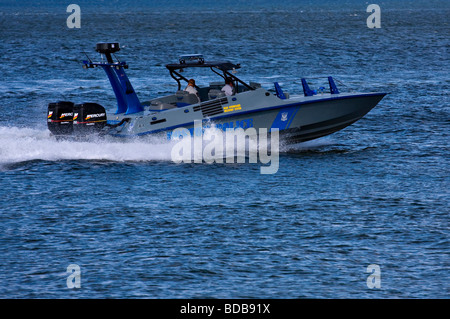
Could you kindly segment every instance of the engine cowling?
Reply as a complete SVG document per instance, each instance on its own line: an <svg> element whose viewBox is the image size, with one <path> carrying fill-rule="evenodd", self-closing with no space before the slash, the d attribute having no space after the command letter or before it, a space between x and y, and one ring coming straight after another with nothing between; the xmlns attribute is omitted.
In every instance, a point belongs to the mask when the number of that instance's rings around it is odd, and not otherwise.
<svg viewBox="0 0 450 319"><path fill-rule="evenodd" d="M60 101L55 103L49 103L48 107L47 116L47 122L48 128L51 132L53 134L57 136L65 135L69 135L73 133L73 115L74 103L66 101Z"/></svg>
<svg viewBox="0 0 450 319"><path fill-rule="evenodd" d="M48 104L47 121L48 128L53 135L57 136L86 135L100 133L107 124L107 115L104 107L96 103L90 103L74 104L73 102L63 101Z"/></svg>
<svg viewBox="0 0 450 319"><path fill-rule="evenodd" d="M75 104L73 111L74 115L73 122L73 129L75 134L82 135L90 134L102 131L105 126L107 122L107 118L106 111L104 107L96 103L85 103L81 104Z"/></svg>

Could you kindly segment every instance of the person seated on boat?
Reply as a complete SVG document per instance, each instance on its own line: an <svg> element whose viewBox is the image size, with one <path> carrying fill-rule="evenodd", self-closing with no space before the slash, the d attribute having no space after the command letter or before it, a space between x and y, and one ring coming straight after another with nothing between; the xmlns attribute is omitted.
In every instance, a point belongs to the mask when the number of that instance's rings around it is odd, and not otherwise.
<svg viewBox="0 0 450 319"><path fill-rule="evenodd" d="M189 92L191 94L198 94L198 92L195 86L195 81L194 79L190 79L188 82L188 84L184 90L185 91Z"/></svg>
<svg viewBox="0 0 450 319"><path fill-rule="evenodd" d="M226 85L220 90L223 92L224 92L226 96L230 96L234 94L233 83L232 79L228 78L224 80Z"/></svg>
<svg viewBox="0 0 450 319"><path fill-rule="evenodd" d="M198 92L195 86L195 81L194 79L190 79L188 82L188 84L184 90L185 91L191 94L195 94L198 100L200 101L200 99L198 95Z"/></svg>

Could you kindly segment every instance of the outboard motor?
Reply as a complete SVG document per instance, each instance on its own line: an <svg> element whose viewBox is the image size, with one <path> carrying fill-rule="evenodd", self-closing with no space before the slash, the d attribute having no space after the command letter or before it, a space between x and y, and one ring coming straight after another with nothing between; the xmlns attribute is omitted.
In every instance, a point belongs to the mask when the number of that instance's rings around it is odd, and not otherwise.
<svg viewBox="0 0 450 319"><path fill-rule="evenodd" d="M104 107L96 103L85 103L81 104L76 104L73 109L73 130L75 134L81 135L85 135L100 132L105 126L107 122L107 118L106 111Z"/></svg>
<svg viewBox="0 0 450 319"><path fill-rule="evenodd" d="M49 103L48 107L47 118L47 122L48 128L54 135L58 136L65 135L69 135L73 133L73 115L74 103L65 101L62 101L54 103Z"/></svg>

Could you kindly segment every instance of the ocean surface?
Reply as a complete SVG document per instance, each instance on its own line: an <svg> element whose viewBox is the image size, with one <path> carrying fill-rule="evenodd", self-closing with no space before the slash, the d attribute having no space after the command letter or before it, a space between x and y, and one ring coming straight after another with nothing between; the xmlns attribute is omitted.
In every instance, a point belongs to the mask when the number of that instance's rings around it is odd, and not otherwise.
<svg viewBox="0 0 450 319"><path fill-rule="evenodd" d="M67 4L56 1L0 1L0 298L450 298L449 188L450 68L450 3L446 1L379 1L382 28L367 28L366 1L256 1L196 1L80 1L81 28L67 28ZM368 115L348 128L327 137L281 149L278 172L263 176L260 163L211 164L173 163L169 146L157 139L107 142L56 141L46 128L47 103L61 100L98 102L113 111L116 107L114 95L102 70L82 70L83 51L97 60L96 42L119 41L123 49L116 55L129 63L128 75L141 100L175 92L176 86L164 66L186 53L201 53L208 59L228 59L242 66L237 75L245 81L256 81L271 89L275 80L290 94L301 94L300 77L312 78L313 88L323 85L323 77L334 76L341 91L384 92L390 93ZM66 270L72 263L79 266L80 288L69 288L73 273ZM378 287L367 283L373 279L369 264L379 267ZM211 74L195 76L199 85L216 80Z"/></svg>

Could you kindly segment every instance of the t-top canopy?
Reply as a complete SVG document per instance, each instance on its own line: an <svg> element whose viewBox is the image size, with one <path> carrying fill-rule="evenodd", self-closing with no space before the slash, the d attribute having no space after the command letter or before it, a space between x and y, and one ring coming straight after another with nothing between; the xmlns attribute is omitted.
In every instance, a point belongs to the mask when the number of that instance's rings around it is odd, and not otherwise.
<svg viewBox="0 0 450 319"><path fill-rule="evenodd" d="M216 68L222 71L231 71L240 68L240 64L235 64L228 61L206 61L198 59L194 63L185 61L182 63L166 64L166 68L170 70L170 71L194 67L207 68Z"/></svg>
<svg viewBox="0 0 450 319"><path fill-rule="evenodd" d="M249 89L254 91L254 88L250 86L232 74L235 70L241 68L240 64L235 64L228 61L205 61L202 54L193 54L189 55L185 55L181 56L178 63L171 64L167 64L166 67L170 72L171 77L177 81L179 91L181 88L181 80L188 82L189 80L185 77L176 71L180 70L180 72L187 68L208 68L225 79L226 78L231 78L232 80L240 83ZM215 69L222 71L223 75L219 74Z"/></svg>

